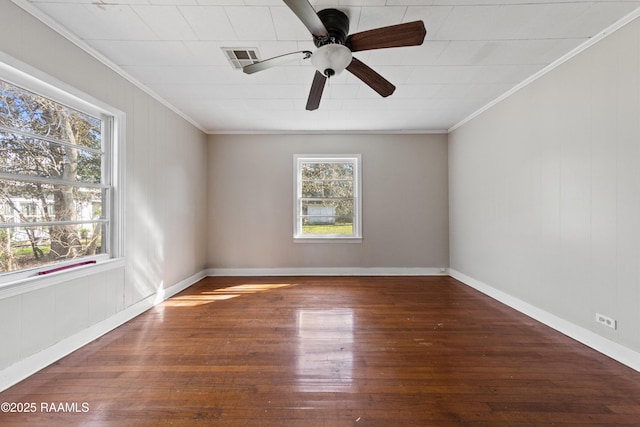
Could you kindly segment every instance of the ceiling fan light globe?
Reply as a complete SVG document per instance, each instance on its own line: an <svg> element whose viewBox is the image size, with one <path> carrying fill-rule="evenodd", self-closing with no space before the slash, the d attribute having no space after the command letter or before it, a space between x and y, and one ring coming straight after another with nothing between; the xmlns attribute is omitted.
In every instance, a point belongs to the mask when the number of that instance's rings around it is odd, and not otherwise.
<svg viewBox="0 0 640 427"><path fill-rule="evenodd" d="M337 44L327 44L318 48L311 58L311 61L314 66L319 72L328 77L339 74L352 62L352 55L350 49L343 45Z"/></svg>

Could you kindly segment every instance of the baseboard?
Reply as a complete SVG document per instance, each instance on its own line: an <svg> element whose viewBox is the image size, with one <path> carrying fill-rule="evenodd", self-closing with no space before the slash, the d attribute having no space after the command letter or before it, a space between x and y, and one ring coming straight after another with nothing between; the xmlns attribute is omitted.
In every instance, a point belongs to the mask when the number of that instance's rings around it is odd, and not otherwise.
<svg viewBox="0 0 640 427"><path fill-rule="evenodd" d="M466 275L453 269L449 269L450 276L461 282L506 305L528 316L609 357L640 372L640 353L600 336L589 330L567 321L557 316L512 296L489 285Z"/></svg>
<svg viewBox="0 0 640 427"><path fill-rule="evenodd" d="M448 268L388 268L384 267L362 268L357 267L335 268L317 268L312 267L308 268L211 268L206 270L207 276L422 276L449 276Z"/></svg>
<svg viewBox="0 0 640 427"><path fill-rule="evenodd" d="M60 341L53 345L10 366L0 372L0 391L3 391L49 365L143 313L154 306L192 285L206 276L205 270L158 292L142 300L106 319Z"/></svg>

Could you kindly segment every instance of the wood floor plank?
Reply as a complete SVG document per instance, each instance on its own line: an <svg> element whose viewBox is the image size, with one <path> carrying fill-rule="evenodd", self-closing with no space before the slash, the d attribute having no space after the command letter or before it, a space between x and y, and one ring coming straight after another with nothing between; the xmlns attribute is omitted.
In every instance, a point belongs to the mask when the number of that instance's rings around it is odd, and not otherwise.
<svg viewBox="0 0 640 427"><path fill-rule="evenodd" d="M617 425L640 426L640 374L485 296L449 277L324 277L254 278L208 278L0 394L0 402L36 403L36 413L0 413L0 425L15 426L170 426L418 426L470 425L475 426ZM44 411L58 403L75 404L79 411Z"/></svg>

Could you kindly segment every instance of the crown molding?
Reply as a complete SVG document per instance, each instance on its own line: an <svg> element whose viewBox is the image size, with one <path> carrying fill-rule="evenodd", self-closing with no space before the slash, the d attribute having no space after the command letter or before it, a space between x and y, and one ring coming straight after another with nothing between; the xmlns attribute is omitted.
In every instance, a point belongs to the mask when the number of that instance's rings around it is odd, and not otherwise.
<svg viewBox="0 0 640 427"><path fill-rule="evenodd" d="M449 130L443 129L437 129L435 130L351 130L278 130L224 131L214 131L216 130L207 131L207 134L212 135L268 135L272 134L279 135L286 135L290 134L295 135L373 135L411 135L434 134L447 134Z"/></svg>
<svg viewBox="0 0 640 427"><path fill-rule="evenodd" d="M555 69L561 65L604 39L618 30L640 17L640 6L633 11L575 48L515 86L503 94L474 112L447 130L447 134L452 132L514 94Z"/></svg>
<svg viewBox="0 0 640 427"><path fill-rule="evenodd" d="M155 100L175 113L204 133L209 133L206 129L186 114L160 96L99 52L91 47L79 37L54 20L49 17L40 10L34 6L27 0L10 0L15 4L69 41L106 66Z"/></svg>

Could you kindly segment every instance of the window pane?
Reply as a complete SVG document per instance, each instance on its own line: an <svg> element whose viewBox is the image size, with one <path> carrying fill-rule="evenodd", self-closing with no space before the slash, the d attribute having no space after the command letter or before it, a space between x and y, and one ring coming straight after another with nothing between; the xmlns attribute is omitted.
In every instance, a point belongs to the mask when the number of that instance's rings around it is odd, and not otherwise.
<svg viewBox="0 0 640 427"><path fill-rule="evenodd" d="M353 200L343 200L339 201L333 200L311 201L307 200L302 202L302 234L353 234Z"/></svg>
<svg viewBox="0 0 640 427"><path fill-rule="evenodd" d="M101 120L29 91L0 80L0 126L51 138L70 143L95 149L100 149L102 145L102 124Z"/></svg>
<svg viewBox="0 0 640 427"><path fill-rule="evenodd" d="M56 262L105 253L105 248L103 244L103 240L105 225L101 223L88 223L60 226L47 226L0 228L0 272L7 272L48 265Z"/></svg>
<svg viewBox="0 0 640 427"><path fill-rule="evenodd" d="M302 200L302 211L303 219L307 219L307 222L319 222L321 219L330 217L337 219L332 222L352 222L353 214L353 207L354 203L353 199L343 200ZM328 221L322 220L323 223Z"/></svg>
<svg viewBox="0 0 640 427"><path fill-rule="evenodd" d="M335 224L307 224L302 226L302 235L353 235L353 224L349 223L337 223Z"/></svg>
<svg viewBox="0 0 640 427"><path fill-rule="evenodd" d="M105 190L56 184L47 184L5 180L0 180L0 224L33 222L68 221L89 221L103 218L103 207L106 194Z"/></svg>
<svg viewBox="0 0 640 427"><path fill-rule="evenodd" d="M320 163L310 162L302 163L301 172L302 180L314 180L337 179L353 179L353 174L354 164L351 162L326 162Z"/></svg>
<svg viewBox="0 0 640 427"><path fill-rule="evenodd" d="M0 132L0 171L8 173L84 182L95 183L101 183L101 154L91 152L81 149L63 145L10 132Z"/></svg>
<svg viewBox="0 0 640 427"><path fill-rule="evenodd" d="M302 197L307 198L349 198L353 197L353 180L302 180Z"/></svg>

